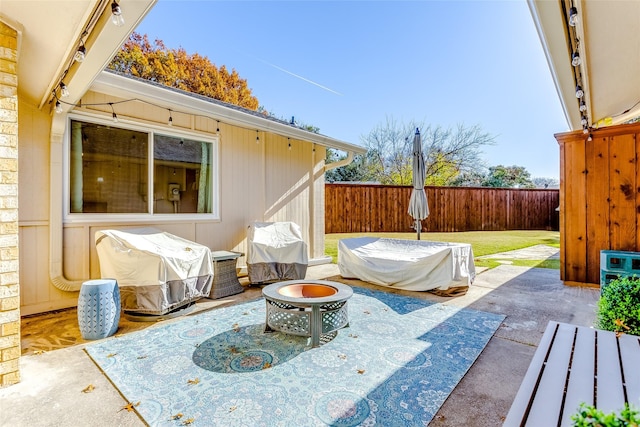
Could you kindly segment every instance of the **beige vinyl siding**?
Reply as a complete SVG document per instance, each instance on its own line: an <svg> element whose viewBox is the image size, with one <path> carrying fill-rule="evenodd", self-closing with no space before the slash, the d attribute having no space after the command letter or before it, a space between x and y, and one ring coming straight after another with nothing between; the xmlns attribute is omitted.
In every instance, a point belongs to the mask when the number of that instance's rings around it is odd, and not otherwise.
<svg viewBox="0 0 640 427"><path fill-rule="evenodd" d="M49 137L51 125L50 115L21 99L19 113L19 190L21 197L19 197L19 220L21 224L31 222L48 222L49 218L48 208L49 204L48 196L49 192L50 168L50 150Z"/></svg>
<svg viewBox="0 0 640 427"><path fill-rule="evenodd" d="M208 118L172 112L173 126L168 127L169 110L137 102L114 104L115 111L122 125L148 126L167 134L175 131L214 136L219 126L219 157L214 169L214 187L219 189L219 219L185 220L178 216L151 222L147 221L85 223L69 223L64 225L63 238L64 245L62 260L65 277L71 280L83 280L100 277L99 260L95 251L94 236L97 230L113 228L123 229L152 226L208 246L215 250L234 250L247 253L247 231L252 221L292 221L301 226L311 259L324 257L324 180L323 171L325 149L317 146L314 154L312 143L231 125ZM20 198L20 214L22 314L30 314L77 305L77 293L61 292L49 282L49 202L50 176L49 130L52 121L49 116L34 109L23 113L25 117L20 123L21 138L20 193L32 195ZM90 106L94 103L117 102L118 98L90 91L82 98L82 105L73 111L80 116L111 118L111 108L107 106ZM238 266L245 266L245 257L238 259ZM53 183L50 188L60 188L62 184Z"/></svg>
<svg viewBox="0 0 640 427"><path fill-rule="evenodd" d="M310 168L313 172L313 194L311 200L309 200L309 209L313 216L311 219L314 230L322 230L322 233L314 233L310 242L312 253L316 254L319 256L324 255L325 207L325 187L324 170L326 154L326 148L316 145L312 158L310 160Z"/></svg>
<svg viewBox="0 0 640 427"><path fill-rule="evenodd" d="M20 285L21 315L27 315L76 305L77 294L60 291L49 283L49 223L50 185L50 165L51 157L50 148L51 116L45 111L39 110L24 99L20 99L19 120L19 219L20 263L19 267Z"/></svg>

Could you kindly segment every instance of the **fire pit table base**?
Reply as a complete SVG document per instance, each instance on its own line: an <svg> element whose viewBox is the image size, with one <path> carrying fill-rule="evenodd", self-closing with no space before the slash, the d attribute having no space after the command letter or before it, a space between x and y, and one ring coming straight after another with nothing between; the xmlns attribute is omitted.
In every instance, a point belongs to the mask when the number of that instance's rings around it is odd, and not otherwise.
<svg viewBox="0 0 640 427"><path fill-rule="evenodd" d="M265 332L277 331L293 335L311 337L311 347L318 347L322 338L333 338L337 330L348 326L347 300L354 294L349 286L340 283L327 281L293 280L276 283L263 288L262 292L266 302L266 311Z"/></svg>

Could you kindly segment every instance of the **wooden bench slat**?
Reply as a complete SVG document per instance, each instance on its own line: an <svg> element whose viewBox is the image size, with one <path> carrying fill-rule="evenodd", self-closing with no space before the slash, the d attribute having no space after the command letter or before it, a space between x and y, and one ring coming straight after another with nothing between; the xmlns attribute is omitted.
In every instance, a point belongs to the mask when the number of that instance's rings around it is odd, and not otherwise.
<svg viewBox="0 0 640 427"><path fill-rule="evenodd" d="M597 330L597 362L596 407L606 413L621 409L624 404L624 394L621 371L615 333Z"/></svg>
<svg viewBox="0 0 640 427"><path fill-rule="evenodd" d="M623 335L619 338L620 352L623 364L623 370L625 378L628 402L640 408L640 370L637 365L640 361L640 338L637 336L627 335Z"/></svg>
<svg viewBox="0 0 640 427"><path fill-rule="evenodd" d="M640 360L640 337L627 335L616 337L615 332L598 330L586 327L555 322L549 322L514 401L503 425L507 427L518 426L535 427L556 425L560 416L562 426L571 426L571 416L577 412L580 403L592 404L605 413L618 411L624 407L626 393L629 403L640 406L640 370L637 365Z"/></svg>
<svg viewBox="0 0 640 427"><path fill-rule="evenodd" d="M557 424L564 399L564 389L571 359L572 347L576 328L572 325L563 324L559 324L554 343L551 348L537 391L532 404L530 413L526 421L526 426L535 426L546 427Z"/></svg>
<svg viewBox="0 0 640 427"><path fill-rule="evenodd" d="M555 332L558 322L551 321L547 326L536 351L533 356L528 369L505 420L502 427L519 427L528 407L531 396L535 389L536 384L548 350L552 343Z"/></svg>
<svg viewBox="0 0 640 427"><path fill-rule="evenodd" d="M594 401L594 388L595 378L594 374L595 360L595 330L584 327L578 327L571 366L571 370L564 405L561 426L572 426L571 416L577 412L581 402L591 405Z"/></svg>

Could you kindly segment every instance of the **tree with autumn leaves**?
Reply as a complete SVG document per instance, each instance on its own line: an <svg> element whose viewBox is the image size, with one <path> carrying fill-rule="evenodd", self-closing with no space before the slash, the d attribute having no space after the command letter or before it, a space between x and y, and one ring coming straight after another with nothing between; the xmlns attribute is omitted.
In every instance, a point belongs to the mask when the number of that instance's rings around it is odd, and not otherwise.
<svg viewBox="0 0 640 427"><path fill-rule="evenodd" d="M241 79L234 68L230 73L225 66L216 67L206 56L202 56L197 53L189 54L184 48L174 49L167 48L161 40L157 39L151 44L147 36L134 32L129 38L107 68L118 72L152 81L167 86L206 96L256 111L259 106L259 101L251 92L245 79Z"/></svg>

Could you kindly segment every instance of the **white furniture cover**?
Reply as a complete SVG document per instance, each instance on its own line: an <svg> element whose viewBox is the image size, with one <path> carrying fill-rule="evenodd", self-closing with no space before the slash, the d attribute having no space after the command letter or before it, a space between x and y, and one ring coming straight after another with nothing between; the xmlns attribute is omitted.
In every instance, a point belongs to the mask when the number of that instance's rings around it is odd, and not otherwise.
<svg viewBox="0 0 640 427"><path fill-rule="evenodd" d="M247 268L250 283L261 283L284 280L293 280L304 279L308 264L308 256L307 245L303 239L300 227L292 222L254 222L250 228L249 233Z"/></svg>
<svg viewBox="0 0 640 427"><path fill-rule="evenodd" d="M120 290L122 309L126 311L158 315L174 310L209 294L213 277L213 267L210 248L154 228L144 228L124 231L114 230L104 230L96 232L95 241L102 278L116 279Z"/></svg>
<svg viewBox="0 0 640 427"><path fill-rule="evenodd" d="M471 244L364 237L339 240L338 255L338 264L341 275L345 278L355 278L379 285L408 290L421 291L436 289L445 290L450 287L469 286L475 278L475 267Z"/></svg>

